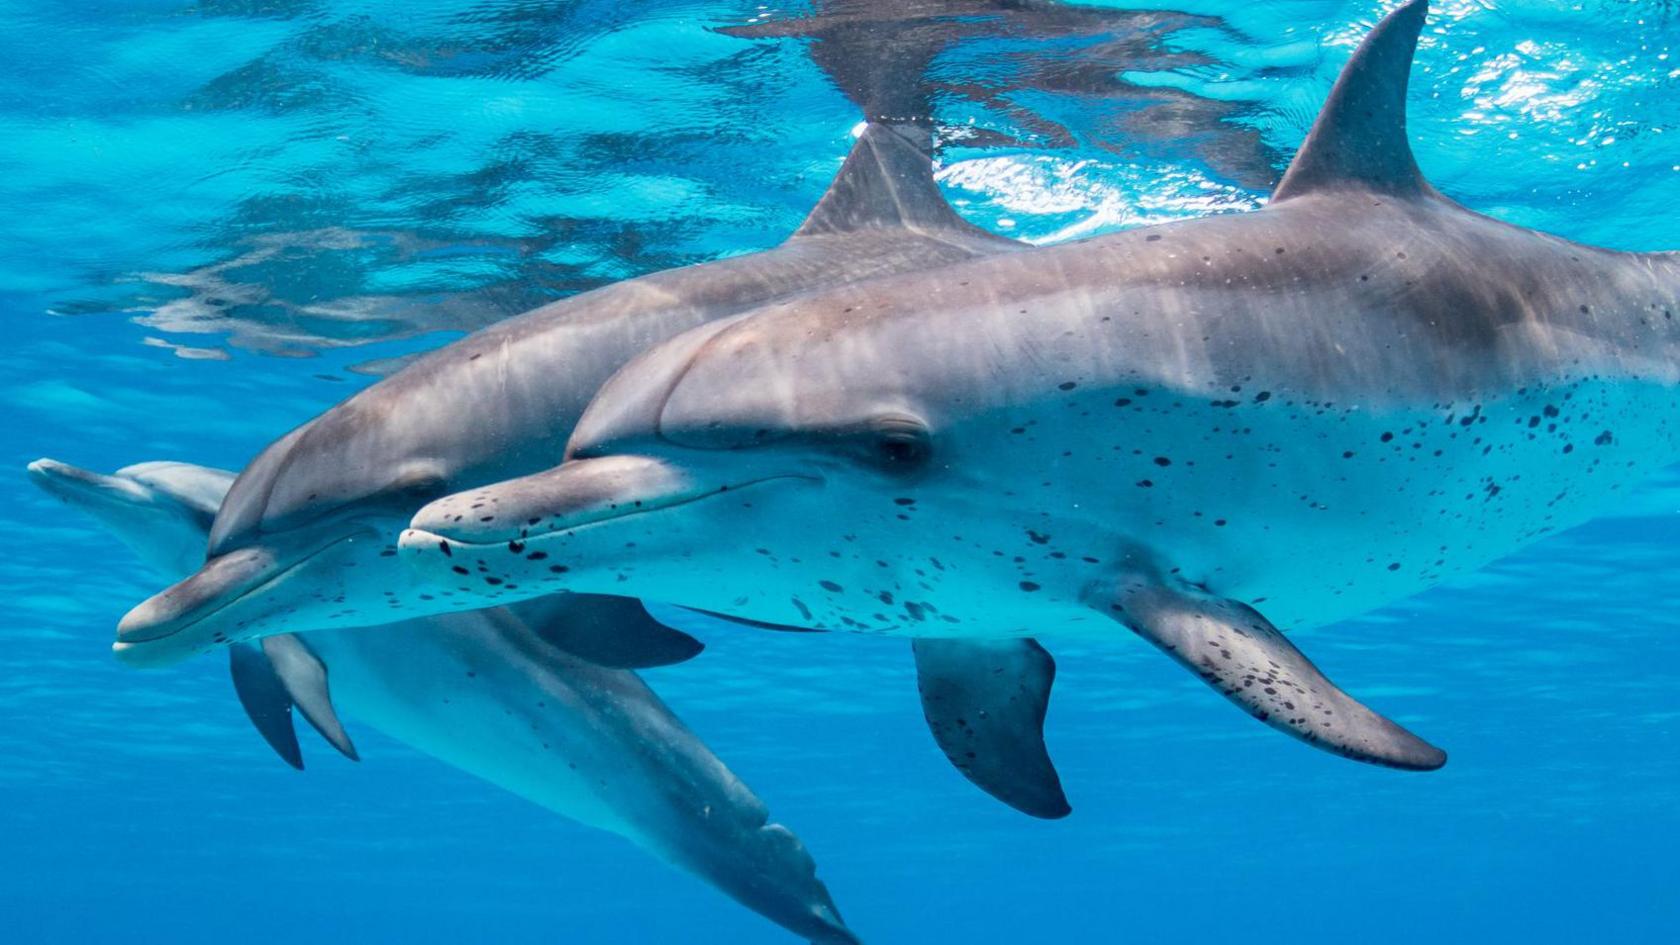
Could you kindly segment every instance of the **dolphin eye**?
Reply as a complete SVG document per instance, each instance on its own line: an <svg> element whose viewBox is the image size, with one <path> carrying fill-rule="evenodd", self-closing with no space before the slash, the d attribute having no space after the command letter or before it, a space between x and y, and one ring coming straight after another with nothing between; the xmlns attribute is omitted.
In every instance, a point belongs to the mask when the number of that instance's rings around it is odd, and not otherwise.
<svg viewBox="0 0 1680 945"><path fill-rule="evenodd" d="M868 432L870 457L876 465L889 472L908 473L924 466L931 456L931 437L925 424L910 418L897 416L882 418L874 422Z"/></svg>

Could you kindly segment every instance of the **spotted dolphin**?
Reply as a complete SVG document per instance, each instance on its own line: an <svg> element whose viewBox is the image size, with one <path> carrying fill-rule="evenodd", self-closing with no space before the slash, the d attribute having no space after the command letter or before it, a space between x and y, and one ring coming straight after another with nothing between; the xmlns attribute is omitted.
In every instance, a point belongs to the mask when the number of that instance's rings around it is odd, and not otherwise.
<svg viewBox="0 0 1680 945"><path fill-rule="evenodd" d="M444 498L419 511L400 547L460 603L507 601L559 586L634 594L763 622L911 636L928 661L974 664L958 700L999 706L1020 735L1040 721L1049 678L1034 636L1136 633L1263 723L1346 757L1404 769L1436 769L1446 754L1338 689L1282 634L1350 617L1445 581L1589 517L1652 472L1680 458L1680 257L1598 249L1486 218L1444 197L1422 176L1406 141L1404 91L1427 4L1411 0L1387 15L1352 56L1268 205L1261 210L1139 229L814 293L693 330L640 355L605 384L574 430L567 462L554 470Z"/></svg>
<svg viewBox="0 0 1680 945"><path fill-rule="evenodd" d="M119 624L116 655L135 666L168 663L221 644L278 632L377 624L452 606L434 600L393 557L396 538L416 509L440 495L548 468L560 460L573 423L601 382L638 350L690 327L792 294L885 274L930 268L1018 247L963 221L943 200L932 174L929 130L916 124L868 124L824 197L793 236L773 249L628 280L548 305L457 341L346 400L270 445L238 476L211 529L207 557L195 573L132 609ZM691 654L699 645L667 629L648 639L638 635L618 666L655 665ZM622 640L632 634L609 618L617 633L596 635L596 642Z"/></svg>
<svg viewBox="0 0 1680 945"><path fill-rule="evenodd" d="M277 635L230 647L235 687L255 725L288 764L304 766L291 720L294 707L346 754L355 757L333 706L361 723L572 820L618 834L663 860L695 874L794 933L819 943L854 943L798 837L769 819L764 804L630 671L605 668L575 657L546 640L541 629L507 609L494 609L414 619L374 631L330 631ZM96 518L161 574L182 575L194 567L218 504L235 477L229 472L175 462L137 464L107 476L44 458L28 466L31 477L43 489Z"/></svg>

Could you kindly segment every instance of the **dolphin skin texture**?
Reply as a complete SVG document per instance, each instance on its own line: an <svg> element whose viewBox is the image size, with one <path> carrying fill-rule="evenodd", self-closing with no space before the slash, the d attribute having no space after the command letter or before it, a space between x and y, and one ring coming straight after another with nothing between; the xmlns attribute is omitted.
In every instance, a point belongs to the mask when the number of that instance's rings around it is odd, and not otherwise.
<svg viewBox="0 0 1680 945"><path fill-rule="evenodd" d="M599 667L558 649L513 613L500 608L416 619L373 630L277 635L231 648L235 686L254 723L287 762L303 767L291 716L294 707L346 754L356 757L333 706L387 735L570 819L614 833L704 880L797 935L820 943L854 943L801 843L785 826L769 822L765 805L630 671ZM39 486L99 520L162 574L189 572L200 556L208 527L234 474L181 463L144 463L105 475L42 459L28 468Z"/></svg>
<svg viewBox="0 0 1680 945"><path fill-rule="evenodd" d="M194 574L132 609L119 624L116 655L132 665L163 665L220 645L274 633L378 624L427 613L457 610L447 589L435 595L395 558L395 540L416 510L432 499L464 489L542 470L559 463L575 421L601 382L642 348L708 321L803 292L886 274L927 269L1014 249L1018 244L968 225L946 205L934 181L926 127L869 123L825 196L791 239L768 251L643 276L556 302L461 339L357 394L270 445L239 475L214 521L205 558Z"/></svg>
<svg viewBox="0 0 1680 945"><path fill-rule="evenodd" d="M966 663L1019 674L1019 688L990 697L1024 709L994 740L1007 745L1038 721L1050 674L1028 637L1135 632L1256 718L1319 747L1359 760L1415 771L1440 767L1446 754L1341 692L1281 633L1351 617L1466 572L1590 516L1651 472L1679 459L1680 263L1673 254L1613 253L1492 220L1444 198L1420 175L1404 131L1406 81L1427 5L1415 0L1393 10L1354 53L1270 203L1259 211L1143 228L817 292L695 329L642 353L606 383L577 424L562 466L445 498L422 508L400 541L404 555L460 605L506 602L559 589L620 592L765 623L909 636L970 652ZM984 688L973 674L928 711L975 697Z"/></svg>

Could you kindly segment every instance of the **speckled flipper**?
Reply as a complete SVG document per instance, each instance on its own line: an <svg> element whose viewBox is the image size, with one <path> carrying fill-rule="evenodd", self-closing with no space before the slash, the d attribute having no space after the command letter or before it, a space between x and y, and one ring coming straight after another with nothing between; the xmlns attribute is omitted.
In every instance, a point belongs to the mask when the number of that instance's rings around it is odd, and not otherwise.
<svg viewBox="0 0 1680 945"><path fill-rule="evenodd" d="M1445 753L1359 703L1334 685L1261 614L1245 604L1149 583L1130 583L1114 606L1117 618L1187 667L1255 718L1317 747L1355 760L1407 770L1434 770L1445 763Z"/></svg>
<svg viewBox="0 0 1680 945"><path fill-rule="evenodd" d="M300 771L305 767L292 719L292 699L267 657L256 644L238 643L229 647L231 676L237 696L248 717L264 739L288 765Z"/></svg>
<svg viewBox="0 0 1680 945"><path fill-rule="evenodd" d="M562 593L512 605L510 609L542 639L576 657L611 669L641 669L678 664L699 655L705 645L691 636L654 620L637 599L605 595Z"/></svg>
<svg viewBox="0 0 1680 945"><path fill-rule="evenodd" d="M965 777L992 796L1029 815L1052 819L1066 816L1071 810L1043 741L1042 729L1056 668L1051 655L1031 639L984 641L927 638L913 641L922 707L930 729L943 752Z"/></svg>
<svg viewBox="0 0 1680 945"><path fill-rule="evenodd" d="M291 633L263 637L260 647L299 712L338 751L350 760L359 760L359 756L333 709L328 688L327 668L299 637Z"/></svg>

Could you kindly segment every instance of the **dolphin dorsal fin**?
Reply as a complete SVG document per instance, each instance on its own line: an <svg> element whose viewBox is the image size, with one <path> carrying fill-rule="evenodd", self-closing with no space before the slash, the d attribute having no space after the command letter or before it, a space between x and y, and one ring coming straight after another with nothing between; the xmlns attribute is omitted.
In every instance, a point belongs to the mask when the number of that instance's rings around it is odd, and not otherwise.
<svg viewBox="0 0 1680 945"><path fill-rule="evenodd" d="M1274 203L1311 192L1344 189L1369 190L1404 198L1429 196L1434 193L1417 166L1406 136L1405 101L1411 63L1428 8L1427 0L1409 0L1382 20L1361 44L1343 70L1303 144L1271 198Z"/></svg>
<svg viewBox="0 0 1680 945"><path fill-rule="evenodd" d="M851 232L871 228L903 228L919 230L976 230L948 205L934 178L931 154L932 132L922 125L873 122L867 124L827 191L793 237Z"/></svg>

